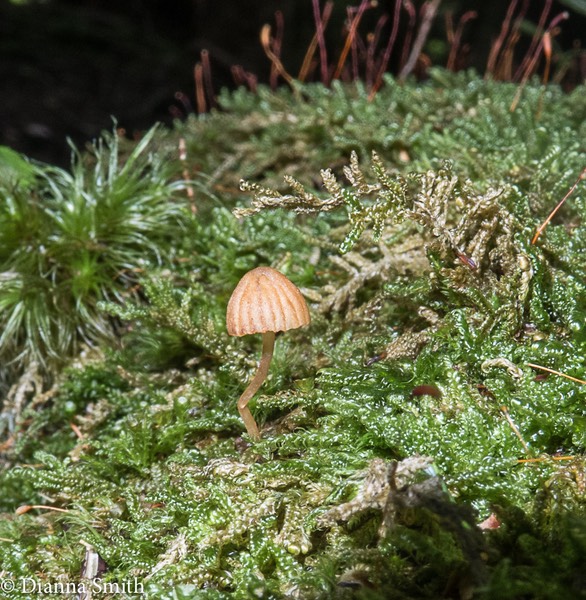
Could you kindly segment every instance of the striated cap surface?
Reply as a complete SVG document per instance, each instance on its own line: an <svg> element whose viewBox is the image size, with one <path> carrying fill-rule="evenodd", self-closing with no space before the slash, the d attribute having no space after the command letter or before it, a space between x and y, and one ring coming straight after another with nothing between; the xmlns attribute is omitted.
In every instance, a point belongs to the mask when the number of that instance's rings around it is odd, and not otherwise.
<svg viewBox="0 0 586 600"><path fill-rule="evenodd" d="M228 333L233 336L261 333L271 331L275 332L298 328L310 323L310 315L306 302L298 288L284 275L270 267L258 267L244 275L233 292L228 303L226 319Z"/></svg>

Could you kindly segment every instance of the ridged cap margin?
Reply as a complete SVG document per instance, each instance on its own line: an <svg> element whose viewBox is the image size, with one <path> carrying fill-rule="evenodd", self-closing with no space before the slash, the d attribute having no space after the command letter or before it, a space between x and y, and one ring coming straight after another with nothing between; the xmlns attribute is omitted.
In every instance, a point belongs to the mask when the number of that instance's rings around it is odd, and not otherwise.
<svg viewBox="0 0 586 600"><path fill-rule="evenodd" d="M310 323L310 316L306 301L297 287L285 276L271 267L257 267L244 275L233 292L228 303L226 318L227 328L229 335L236 336L261 333L272 331L277 332L301 327Z"/></svg>

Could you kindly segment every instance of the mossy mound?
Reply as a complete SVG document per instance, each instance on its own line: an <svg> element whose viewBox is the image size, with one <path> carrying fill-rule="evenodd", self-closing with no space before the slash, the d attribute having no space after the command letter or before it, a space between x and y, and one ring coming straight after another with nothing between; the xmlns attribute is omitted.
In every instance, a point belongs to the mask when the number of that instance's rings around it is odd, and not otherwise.
<svg viewBox="0 0 586 600"><path fill-rule="evenodd" d="M17 582L9 597L26 597L22 581L46 585L80 581L85 555L101 556L103 583L141 583L146 598L586 598L585 385L539 367L585 379L586 319L585 194L580 186L533 245L534 232L585 167L586 95L581 87L569 95L552 86L518 86L435 70L427 83L400 85L390 78L371 103L361 86L303 86L293 91L224 94L220 111L179 124L170 132L156 130L137 146L111 138L78 158L72 174L11 159L1 177L4 212L0 232L2 326L2 361L13 366L6 372L0 481L0 577ZM272 265L292 279L306 295L312 315L311 326L279 335L270 377L252 406L264 437L252 445L245 435L234 403L257 365L260 339L228 337L224 320L228 297L243 273L259 265ZM52 302L19 292L13 281L34 282ZM42 333L31 342L26 332L37 322ZM27 252L16 246L16 235L28 236ZM133 597L130 588L116 596L112 587L102 597Z"/></svg>

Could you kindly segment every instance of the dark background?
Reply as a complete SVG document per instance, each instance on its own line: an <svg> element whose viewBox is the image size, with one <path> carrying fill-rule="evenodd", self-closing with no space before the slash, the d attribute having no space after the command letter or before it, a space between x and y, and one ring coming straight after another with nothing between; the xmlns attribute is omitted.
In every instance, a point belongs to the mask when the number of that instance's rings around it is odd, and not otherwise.
<svg viewBox="0 0 586 600"><path fill-rule="evenodd" d="M195 91L193 69L203 48L210 52L214 89L234 85L230 67L237 64L256 74L260 81L268 81L271 66L258 40L262 25L269 22L275 31L275 11L280 10L284 16L283 63L295 76L315 30L311 0L47 0L43 2L0 0L0 142L39 160L66 166L70 159L67 136L80 146L112 126L112 115L131 135L145 129L158 120L170 124L174 117L193 111ZM491 43L497 37L511 1L507 0L483 1L444 0L425 48L435 64L445 65L447 54L445 15L450 11L455 21L467 10L477 10L478 17L466 25L458 66L473 67L483 74ZM582 81L584 70L583 38L586 30L586 16L569 9L570 0L553 2L548 22L563 10L570 10L570 19L562 22L560 34L555 38L556 57L572 57L572 65L562 82L568 89ZM330 55L334 64L341 50L346 6L360 3L338 0L326 32ZM531 22L536 24L547 0L531 0L515 56L521 58L531 38ZM395 0L379 0L377 8L367 11L362 23L361 33L369 31L384 12L392 14ZM388 69L397 71L398 49ZM406 31L406 18L404 14L398 44ZM176 100L176 92L183 93L183 100Z"/></svg>

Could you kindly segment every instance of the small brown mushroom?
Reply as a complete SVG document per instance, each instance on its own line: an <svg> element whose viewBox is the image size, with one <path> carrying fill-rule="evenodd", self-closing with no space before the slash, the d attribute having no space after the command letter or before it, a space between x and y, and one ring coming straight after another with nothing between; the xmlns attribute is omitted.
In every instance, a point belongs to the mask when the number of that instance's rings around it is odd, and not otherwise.
<svg viewBox="0 0 586 600"><path fill-rule="evenodd" d="M306 325L311 321L307 305L300 291L287 277L270 267L258 267L244 275L233 292L228 303L226 318L228 334L234 336L262 333L263 339L262 355L257 372L238 401L237 406L248 433L255 440L260 439L260 432L247 404L266 379L273 354L275 338L275 332L293 329Z"/></svg>

